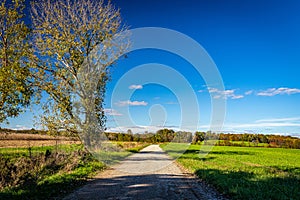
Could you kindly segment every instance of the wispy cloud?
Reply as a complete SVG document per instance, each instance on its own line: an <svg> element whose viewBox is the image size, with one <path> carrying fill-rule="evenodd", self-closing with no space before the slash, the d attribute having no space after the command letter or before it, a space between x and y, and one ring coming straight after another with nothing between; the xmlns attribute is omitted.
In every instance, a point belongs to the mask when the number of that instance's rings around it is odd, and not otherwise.
<svg viewBox="0 0 300 200"><path fill-rule="evenodd" d="M300 127L300 125L299 123L295 123L289 122L290 123L282 122L267 122L263 123L256 123L240 124L231 124L227 125L228 127L237 128L259 128L276 127Z"/></svg>
<svg viewBox="0 0 300 200"><path fill-rule="evenodd" d="M235 133L242 133L246 132L251 133L249 132L256 133L268 133L273 134L277 132L278 133L291 135L299 137L300 135L299 131L296 130L300 130L300 117L290 117L288 118L278 118L262 119L247 123L233 123L225 122L222 129L222 132ZM211 125L207 124L205 125L201 125L199 128L203 130L209 130L211 129ZM294 132L298 132L297 134ZM290 131L293 130L292 132Z"/></svg>
<svg viewBox="0 0 300 200"><path fill-rule="evenodd" d="M266 90L258 92L257 95L260 96L269 96L282 95L286 94L288 95L300 93L300 89L296 88L290 88L283 87L279 88L270 88Z"/></svg>
<svg viewBox="0 0 300 200"><path fill-rule="evenodd" d="M16 126L11 128L11 129L16 130L27 130L32 129L26 126L17 124L18 125L14 125Z"/></svg>
<svg viewBox="0 0 300 200"><path fill-rule="evenodd" d="M300 117L295 117L291 118L279 118L263 119L255 121L258 123L263 123L267 122L271 123L270 122L274 123L279 122L283 123L294 122L298 122L296 121L300 122Z"/></svg>
<svg viewBox="0 0 300 200"><path fill-rule="evenodd" d="M110 108L106 108L105 110L104 108L104 111L107 115L112 116L122 116L122 114L115 110Z"/></svg>
<svg viewBox="0 0 300 200"><path fill-rule="evenodd" d="M147 102L143 101L132 101L128 100L126 101L120 101L115 104L118 106L147 106L148 104Z"/></svg>
<svg viewBox="0 0 300 200"><path fill-rule="evenodd" d="M244 92L244 94L236 94L237 89L224 90L220 90L216 88L212 87L208 87L208 91L211 93L213 98L218 99L222 98L227 99L240 99L245 97L246 96L253 94L257 96L267 96L269 97L279 95L285 95L300 94L300 89L298 88L278 87L280 88L271 88L264 90L257 91L255 90L249 90ZM204 90L198 90L199 94L200 93L204 92Z"/></svg>
<svg viewBox="0 0 300 200"><path fill-rule="evenodd" d="M246 91L245 94L246 95L250 95L254 93L254 90L248 90L250 91Z"/></svg>
<svg viewBox="0 0 300 200"><path fill-rule="evenodd" d="M241 95L235 94L236 89L235 91L235 89L229 90L223 90L223 91L216 88L210 88L209 86L208 90L213 96L214 99L218 99L222 98L227 99L239 99L244 98L244 95Z"/></svg>
<svg viewBox="0 0 300 200"><path fill-rule="evenodd" d="M133 89L131 90L135 89L135 90L139 89L143 89L143 86L141 85L131 85L130 84L129 89Z"/></svg>
<svg viewBox="0 0 300 200"><path fill-rule="evenodd" d="M224 127L224 130L229 130L229 132L234 132L241 133L245 132L262 133L268 133L272 134L279 133L282 135L284 134L291 135L299 137L299 133L297 134L290 131L293 130L300 130L300 117L293 117L289 118L279 118L261 119L251 123L225 123Z"/></svg>

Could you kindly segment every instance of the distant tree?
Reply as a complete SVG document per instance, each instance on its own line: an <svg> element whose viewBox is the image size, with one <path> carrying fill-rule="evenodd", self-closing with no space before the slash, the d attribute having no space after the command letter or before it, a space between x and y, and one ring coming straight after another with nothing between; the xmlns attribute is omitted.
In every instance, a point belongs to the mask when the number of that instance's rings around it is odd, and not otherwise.
<svg viewBox="0 0 300 200"><path fill-rule="evenodd" d="M58 0L48 1L36 1L32 3L32 18L35 48L39 56L36 58L35 80L41 90L46 92L50 98L44 106L44 112L41 118L41 123L51 131L56 131L63 129L75 133L79 130L84 133L89 133L83 135L85 143L90 145L96 134L103 131L105 127L105 117L103 107L103 103L106 86L106 84L109 79L109 66L113 65L118 58L126 51L129 45L126 35L121 34L122 31L127 29L122 24L119 10L115 9L110 2L106 3L101 0L66 0L62 1Z"/></svg>
<svg viewBox="0 0 300 200"><path fill-rule="evenodd" d="M129 129L127 130L127 134L132 135L132 131L133 130Z"/></svg>
<svg viewBox="0 0 300 200"><path fill-rule="evenodd" d="M183 131L179 131L175 133L175 138L174 136L173 142L184 143L188 143L192 142L193 136L192 138L192 133Z"/></svg>
<svg viewBox="0 0 300 200"><path fill-rule="evenodd" d="M120 141L124 141L124 134L122 133L118 133L117 140Z"/></svg>
<svg viewBox="0 0 300 200"><path fill-rule="evenodd" d="M294 141L293 148L300 149L300 139L295 139Z"/></svg>
<svg viewBox="0 0 300 200"><path fill-rule="evenodd" d="M171 142L173 139L175 135L175 131L170 129L160 129L162 130L158 130L155 135L157 143L158 142Z"/></svg>
<svg viewBox="0 0 300 200"><path fill-rule="evenodd" d="M260 142L265 143L269 143L268 137L265 135L260 135Z"/></svg>
<svg viewBox="0 0 300 200"><path fill-rule="evenodd" d="M133 141L133 135L131 134L126 133L128 134L124 134L123 141L129 141L127 142Z"/></svg>
<svg viewBox="0 0 300 200"><path fill-rule="evenodd" d="M193 143L196 143L201 142L205 140L206 134L205 132L197 132L199 131L195 132L195 134L193 138Z"/></svg>
<svg viewBox="0 0 300 200"><path fill-rule="evenodd" d="M33 86L30 79L31 73L29 69L31 57L33 56L32 49L29 41L30 31L29 27L22 21L24 14L23 10L25 5L23 0L7 1L5 0L0 3L0 123L6 121L10 117L15 117L25 110L25 109L30 103L31 96L33 95Z"/></svg>
<svg viewBox="0 0 300 200"><path fill-rule="evenodd" d="M133 141L138 142L142 141L141 140L141 135L137 133L138 134L134 134L133 137Z"/></svg>

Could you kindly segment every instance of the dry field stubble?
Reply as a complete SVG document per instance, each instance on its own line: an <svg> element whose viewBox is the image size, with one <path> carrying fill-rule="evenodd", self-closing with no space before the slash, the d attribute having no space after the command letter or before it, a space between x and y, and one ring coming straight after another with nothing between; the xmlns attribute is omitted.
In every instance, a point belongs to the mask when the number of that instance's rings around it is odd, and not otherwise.
<svg viewBox="0 0 300 200"><path fill-rule="evenodd" d="M55 137L47 135L36 134L32 134L12 133L0 133L0 148L20 148L24 147L43 146L52 146L58 144L79 144L82 142L75 138L61 137Z"/></svg>

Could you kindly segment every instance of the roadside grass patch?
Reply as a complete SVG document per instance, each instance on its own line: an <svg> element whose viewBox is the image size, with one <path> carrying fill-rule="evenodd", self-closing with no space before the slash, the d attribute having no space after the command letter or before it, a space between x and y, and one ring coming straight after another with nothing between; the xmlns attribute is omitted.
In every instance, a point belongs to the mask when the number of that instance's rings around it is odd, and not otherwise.
<svg viewBox="0 0 300 200"><path fill-rule="evenodd" d="M113 165L118 163L134 153L137 153L142 149L150 145L149 143L137 142L123 142L117 141L119 142L111 142L113 143L108 145L108 146L112 145L116 145L121 148L117 151L119 149L113 148L110 152L109 150L105 151L100 150L98 151L93 152L94 157L108 165Z"/></svg>
<svg viewBox="0 0 300 200"><path fill-rule="evenodd" d="M92 154L85 150L83 145L72 144L74 145L66 145L20 148L0 148L0 199L61 199L68 194L84 184L98 172L105 169L106 165L102 162L98 161ZM100 152L99 156L105 156L112 161L121 160L135 152L139 152L138 151L150 144L142 143L134 143L123 145L131 148L124 148L124 151L118 152Z"/></svg>
<svg viewBox="0 0 300 200"><path fill-rule="evenodd" d="M132 147L125 150L132 153L137 153L144 148L150 145L149 143L142 143L140 144L135 147Z"/></svg>
<svg viewBox="0 0 300 200"><path fill-rule="evenodd" d="M1 153L0 162L1 166L0 175L1 179L0 186L0 199L59 199L83 184L97 172L104 169L105 165L97 160L80 145L64 145L59 147L59 151L55 151L56 147L34 147L31 149L32 153L30 156L27 148L13 149L1 149Z"/></svg>

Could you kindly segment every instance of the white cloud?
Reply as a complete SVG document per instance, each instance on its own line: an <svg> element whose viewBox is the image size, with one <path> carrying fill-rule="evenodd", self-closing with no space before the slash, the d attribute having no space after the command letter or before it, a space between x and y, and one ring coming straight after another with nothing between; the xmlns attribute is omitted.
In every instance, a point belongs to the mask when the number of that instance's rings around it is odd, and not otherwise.
<svg viewBox="0 0 300 200"><path fill-rule="evenodd" d="M246 90L245 95L249 95L253 94L254 91L252 90L248 90L250 91L247 91Z"/></svg>
<svg viewBox="0 0 300 200"><path fill-rule="evenodd" d="M107 115L112 116L122 116L122 114L115 110L113 109L107 108L105 109L104 110L104 111Z"/></svg>
<svg viewBox="0 0 300 200"><path fill-rule="evenodd" d="M143 89L143 86L141 85L131 85L130 84L129 89L137 89L135 90L139 89Z"/></svg>
<svg viewBox="0 0 300 200"><path fill-rule="evenodd" d="M255 122L259 123L272 122L276 123L274 122L291 122L300 121L300 117L295 117L291 118L280 118L264 119L258 120Z"/></svg>
<svg viewBox="0 0 300 200"><path fill-rule="evenodd" d="M230 98L235 99L240 99L245 97L242 95L235 95Z"/></svg>
<svg viewBox="0 0 300 200"><path fill-rule="evenodd" d="M257 120L253 123L235 124L226 124L226 126L233 128L259 128L278 127L300 127L300 117L291 117L289 118L277 118L263 119Z"/></svg>
<svg viewBox="0 0 300 200"><path fill-rule="evenodd" d="M230 98L228 99L239 99L244 98L244 95L240 95L236 94L235 93L236 90L232 89L233 90L219 90L216 88L210 88L209 86L208 90L213 96L214 99L218 99L222 98L226 99Z"/></svg>
<svg viewBox="0 0 300 200"><path fill-rule="evenodd" d="M254 94L257 96L270 96L268 97L279 95L285 95L300 94L300 89L298 88L291 88L283 87L275 88L271 88L264 90L257 91L253 90L249 90L244 92L244 94L236 94L237 89L225 90L219 90L218 88L212 87L207 87L209 92L212 96L212 98L217 99L223 98L226 99L239 99L244 98L244 97L249 95ZM202 90L198 90L199 93L205 92Z"/></svg>
<svg viewBox="0 0 300 200"><path fill-rule="evenodd" d="M278 122L274 123L276 122L272 122L268 123L267 122L263 123L256 123L240 124L232 124L228 125L229 127L234 128L258 128L275 127L300 127L300 124L298 123L288 123Z"/></svg>
<svg viewBox="0 0 300 200"><path fill-rule="evenodd" d="M19 125L15 125L15 127L10 128L13 130L27 130L32 129L26 126L22 125L17 124Z"/></svg>
<svg viewBox="0 0 300 200"><path fill-rule="evenodd" d="M225 122L222 128L221 132L230 133L246 133L244 132L253 133L260 133L273 134L277 133L282 135L285 134L300 137L300 117L291 117L289 118L278 118L262 119L247 123L231 123ZM208 124L204 125L201 125L199 128L202 130L210 130L211 128L212 127Z"/></svg>
<svg viewBox="0 0 300 200"><path fill-rule="evenodd" d="M120 101L116 103L116 105L121 106L147 106L148 104L147 102L143 101L132 101L129 100L125 101Z"/></svg>
<svg viewBox="0 0 300 200"><path fill-rule="evenodd" d="M296 88L288 88L282 87L280 88L270 88L266 90L258 92L257 95L260 96L270 96L281 95L288 94L286 95L296 94L300 93L300 89Z"/></svg>
<svg viewBox="0 0 300 200"><path fill-rule="evenodd" d="M219 90L215 88L208 87L208 91L211 93L215 93L220 91Z"/></svg>
<svg viewBox="0 0 300 200"><path fill-rule="evenodd" d="M223 130L229 130L226 132L239 133L249 132L258 133L262 133L275 134L276 132L281 134L282 135L284 134L291 135L299 137L300 135L295 133L296 131L297 133L299 129L300 131L300 124L299 122L300 118L278 118L276 119L266 119L258 120L252 123L227 123L223 126Z"/></svg>

